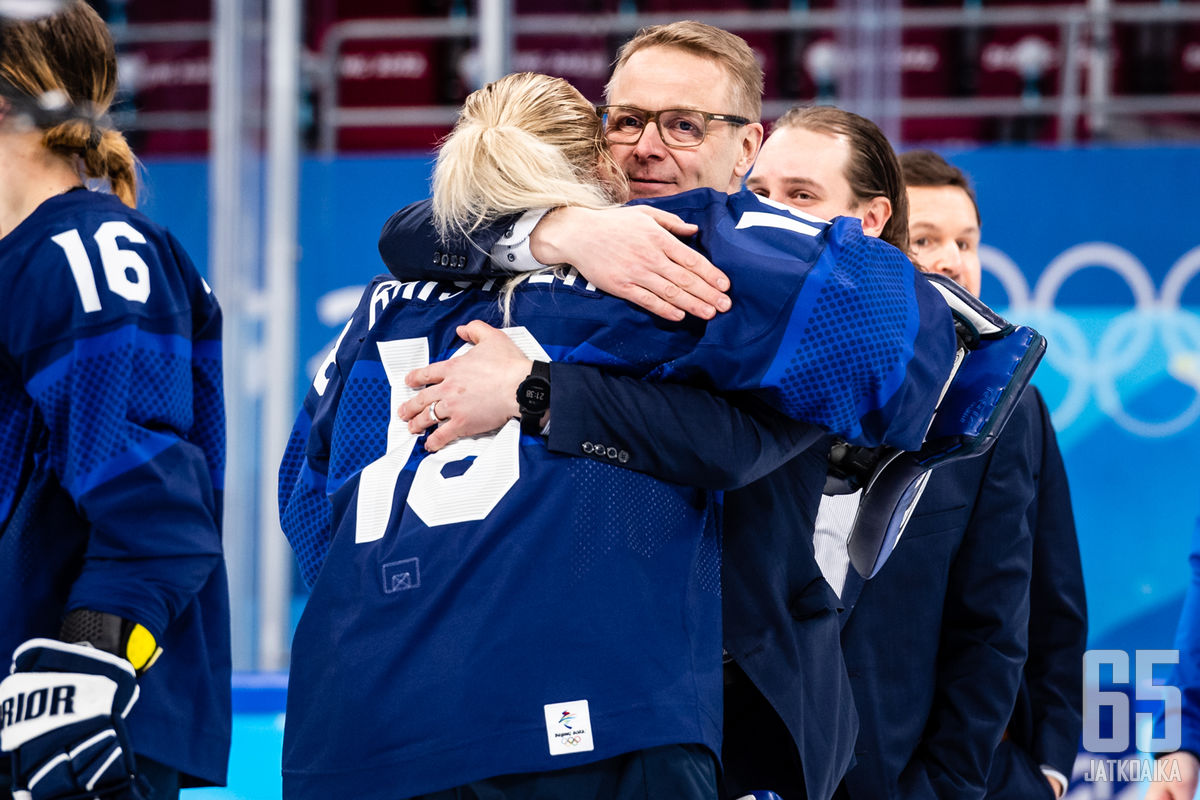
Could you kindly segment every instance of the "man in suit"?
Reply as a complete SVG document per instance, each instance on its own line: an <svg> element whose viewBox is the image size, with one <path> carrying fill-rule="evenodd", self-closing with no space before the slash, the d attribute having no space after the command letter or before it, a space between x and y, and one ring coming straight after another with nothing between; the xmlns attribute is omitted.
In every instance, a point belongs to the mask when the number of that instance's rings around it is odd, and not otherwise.
<svg viewBox="0 0 1200 800"><path fill-rule="evenodd" d="M996 749L988 780L988 797L1000 800L1063 796L1078 749L1082 726L1081 665L1087 637L1086 601L1078 546L1065 467L1045 403L1035 387L1026 390L1037 409L1035 432L1035 496L1028 512L1033 544L1027 660L1023 669L1015 707L1004 738ZM981 218L967 175L932 151L919 150L905 153L900 159L908 194L910 243L914 257L923 268L947 275L978 296L982 272L978 252Z"/></svg>
<svg viewBox="0 0 1200 800"><path fill-rule="evenodd" d="M1028 392L992 451L935 471L897 549L878 575L865 584L848 564L847 537L858 506L858 493L823 497L816 524L816 554L825 575L845 605L842 641L861 721L856 760L838 792L844 798L984 797L990 773L998 796L1025 797L1052 796L1052 785L1037 766L1063 764L1060 741L1068 740L1067 772L1078 735L1078 673L1085 631L1077 624L1082 590L1064 476L1044 405L1036 392ZM860 216L865 231L917 244L918 260L979 292L978 219L972 212L972 232L950 236L949 257L933 244L935 213L918 189L921 212L904 214L914 195L903 191L898 161L879 128L861 117L831 108L794 109L777 122L748 180L747 188L820 216ZM1065 579L1059 580L1056 569L1043 572L1033 590L1052 622L1029 633L1043 643L1042 657L1022 684L1022 704L1012 712L1026 648L1032 550L1031 528L1043 525L1051 530L1040 544L1049 551L1062 547ZM853 154L875 152L868 170ZM1060 583L1067 583L1066 602L1053 602ZM1044 638L1058 636L1070 644L1052 647ZM1042 493L1056 499L1037 504L1040 473ZM998 747L995 772L989 768ZM1076 704L1071 728L1071 696Z"/></svg>
<svg viewBox="0 0 1200 800"><path fill-rule="evenodd" d="M679 385L641 383L580 366L551 363L548 445L552 451L615 463L679 483L715 489L739 489L726 493L722 586L728 710L735 715L745 708L758 708L750 726L727 718L723 761L727 795L734 798L754 788L775 788L788 800L830 797L850 762L857 721L840 652L837 602L813 558L811 532L826 469L827 442L821 430L786 420L747 397L720 397ZM386 225L379 249L391 271L403 279L460 277L483 272L485 257L518 267L524 258L571 263L600 288L676 319L686 311L709 318L729 302L715 287L728 279L660 228L643 237L639 226L664 223L672 233L692 233L677 220L628 208L599 212L563 208L546 217L527 215L497 229L478 231L471 241L439 241L428 233L428 211L419 207L402 210ZM638 142L611 147L638 198L669 194L703 186L726 191L738 186L761 142L761 73L745 40L706 25L686 21L643 30L621 50L606 96L610 105L632 107L639 115L674 108L702 109L751 121L745 124L714 119L701 145L685 150L667 145L649 115ZM436 413L442 423L426 445L435 450L457 437L493 429L516 412L515 388L529 373L529 361L502 335L482 339L466 356L428 368L437 371ZM416 430L427 426L428 397L405 410ZM431 383L430 373L422 369L409 378L411 386Z"/></svg>

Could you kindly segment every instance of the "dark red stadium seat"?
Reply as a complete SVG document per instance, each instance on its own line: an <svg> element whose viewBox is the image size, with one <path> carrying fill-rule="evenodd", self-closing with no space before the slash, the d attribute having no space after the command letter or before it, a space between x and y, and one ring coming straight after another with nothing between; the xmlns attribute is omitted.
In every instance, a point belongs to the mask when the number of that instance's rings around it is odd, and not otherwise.
<svg viewBox="0 0 1200 800"><path fill-rule="evenodd" d="M444 103L445 68L443 55L446 45L430 40L377 39L347 42L338 55L338 107L344 109L369 108L426 107ZM449 129L441 127L380 126L379 128L341 127L337 138L339 149L426 149Z"/></svg>
<svg viewBox="0 0 1200 800"><path fill-rule="evenodd" d="M1060 29L1056 26L1011 26L981 29L980 44L976 67L978 75L976 94L985 97L1020 97L1027 88L1034 89L1044 96L1057 94L1059 70L1064 53L1060 37ZM1022 70L1034 70L1028 76Z"/></svg>
<svg viewBox="0 0 1200 800"><path fill-rule="evenodd" d="M210 83L210 47L207 38L193 42L142 43L122 48L119 60L122 93L127 95L139 113L149 115L167 115L173 113L203 114L209 107ZM208 118L203 116L186 128L176 128L166 122L157 123L151 131L145 129L151 116L141 116L137 130L131 131L131 139L138 152L145 154L182 153L201 153L207 150Z"/></svg>
<svg viewBox="0 0 1200 800"><path fill-rule="evenodd" d="M1177 56L1172 65L1173 79L1171 83L1171 90L1177 93L1200 93L1200 24L1181 25L1179 40L1181 44L1177 52Z"/></svg>
<svg viewBox="0 0 1200 800"><path fill-rule="evenodd" d="M637 0L637 10L647 13L718 11L740 11L785 10L789 7L788 0Z"/></svg>
<svg viewBox="0 0 1200 800"><path fill-rule="evenodd" d="M1200 90L1200 37L1200 26L1160 22L1114 23L1112 39L1116 58L1113 73L1113 91L1120 94L1151 95L1169 94L1173 92L1194 92Z"/></svg>
<svg viewBox="0 0 1200 800"><path fill-rule="evenodd" d="M609 76L615 49L604 36L564 36L521 36L517 38L511 66L514 71L540 72L565 78L583 93L585 97L597 103L601 102L605 84Z"/></svg>
<svg viewBox="0 0 1200 800"><path fill-rule="evenodd" d="M612 13L618 11L620 7L620 0L576 0L570 3L566 3L561 0L513 0L515 14L552 14L556 13L585 14L597 14Z"/></svg>
<svg viewBox="0 0 1200 800"><path fill-rule="evenodd" d="M389 19L448 16L453 0L307 0L305 12L305 41L314 49L319 47L329 27L338 22L363 19Z"/></svg>
<svg viewBox="0 0 1200 800"><path fill-rule="evenodd" d="M929 29L909 29L903 32L900 59L902 96L906 98L937 98L952 97L962 93L960 79L962 64L957 32L951 29L933 28Z"/></svg>
<svg viewBox="0 0 1200 800"><path fill-rule="evenodd" d="M213 0L173 0L167 3L160 0L129 0L124 5L124 13L129 23L152 23L198 21L207 21L212 18Z"/></svg>
<svg viewBox="0 0 1200 800"><path fill-rule="evenodd" d="M781 46L786 41L776 34L756 32L742 34L744 38L751 47L764 72L764 98L774 98L779 96L781 51Z"/></svg>

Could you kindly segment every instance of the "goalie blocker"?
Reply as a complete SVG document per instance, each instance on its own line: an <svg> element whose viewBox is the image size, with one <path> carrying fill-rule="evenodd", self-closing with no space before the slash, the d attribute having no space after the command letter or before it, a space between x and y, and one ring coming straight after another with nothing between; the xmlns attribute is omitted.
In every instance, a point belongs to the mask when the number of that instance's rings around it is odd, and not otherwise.
<svg viewBox="0 0 1200 800"><path fill-rule="evenodd" d="M931 470L957 460L986 453L1004 427L1044 353L1047 341L1035 329L1011 324L948 277L938 274L924 275L943 296L953 313L960 342L959 362L946 385L920 451L910 452L883 448L872 450L843 446L835 447L826 493L839 493L834 487L841 483L844 491L863 490L848 542L850 562L861 576L868 579L877 574L894 549L927 482Z"/></svg>

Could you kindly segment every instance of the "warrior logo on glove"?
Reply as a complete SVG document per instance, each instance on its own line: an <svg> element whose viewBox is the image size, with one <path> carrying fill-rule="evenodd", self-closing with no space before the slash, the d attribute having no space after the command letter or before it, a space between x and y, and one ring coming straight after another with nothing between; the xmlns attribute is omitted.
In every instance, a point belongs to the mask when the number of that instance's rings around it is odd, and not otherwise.
<svg viewBox="0 0 1200 800"><path fill-rule="evenodd" d="M14 697L9 697L0 702L0 731L12 724L35 719L45 714L52 716L62 713L71 715L74 711L75 685L67 684L37 689L27 694L19 693Z"/></svg>

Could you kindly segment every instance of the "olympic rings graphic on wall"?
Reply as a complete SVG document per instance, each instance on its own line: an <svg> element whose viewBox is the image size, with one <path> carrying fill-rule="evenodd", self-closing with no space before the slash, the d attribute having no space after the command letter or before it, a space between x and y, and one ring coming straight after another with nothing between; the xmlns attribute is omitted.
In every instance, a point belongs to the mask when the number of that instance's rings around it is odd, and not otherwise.
<svg viewBox="0 0 1200 800"><path fill-rule="evenodd" d="M1188 251L1173 264L1158 290L1142 262L1126 249L1107 242L1085 242L1070 247L1050 262L1031 291L1023 273L1008 255L993 247L983 246L979 251L983 269L997 279L1010 300L1006 313L1014 320L1035 327L1050 343L1041 369L1052 369L1067 380L1066 393L1052 411L1055 424L1061 431L1080 418L1092 400L1098 409L1129 433L1146 438L1172 437L1200 419L1200 312L1182 306L1183 293L1200 271L1200 245ZM1101 268L1118 276L1131 291L1131 307L1106 320L1096 321L1063 312L1055 304L1064 282L1086 268ZM1130 411L1121 397L1122 379L1131 384L1165 376L1191 389L1192 399L1185 409L1166 420L1143 420ZM1154 356L1162 357L1161 370L1155 370ZM1163 349L1160 355L1151 351L1158 342Z"/></svg>

